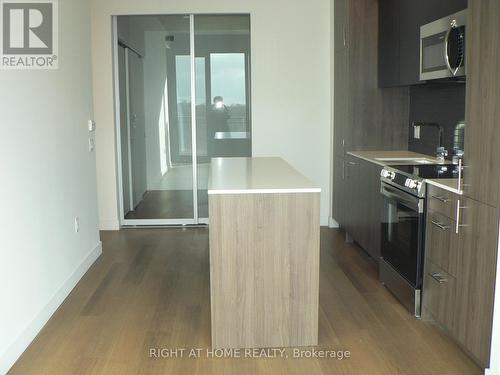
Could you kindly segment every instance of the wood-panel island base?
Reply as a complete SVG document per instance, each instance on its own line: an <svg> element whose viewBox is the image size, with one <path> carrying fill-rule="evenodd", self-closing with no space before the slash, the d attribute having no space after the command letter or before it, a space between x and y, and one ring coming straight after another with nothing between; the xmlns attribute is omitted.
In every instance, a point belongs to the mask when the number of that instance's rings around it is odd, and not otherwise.
<svg viewBox="0 0 500 375"><path fill-rule="evenodd" d="M300 186L295 186L288 192L282 188L277 192L265 186L259 186L249 183L249 190L238 189L236 194L231 189L209 190L210 279L211 289L211 330L213 348L257 348L303 346L315 346L318 342L319 275L319 211L320 193L309 188L301 193ZM213 175L218 171L211 170L211 181L216 180ZM254 177L260 173L253 169ZM275 175L279 178L280 170Z"/></svg>

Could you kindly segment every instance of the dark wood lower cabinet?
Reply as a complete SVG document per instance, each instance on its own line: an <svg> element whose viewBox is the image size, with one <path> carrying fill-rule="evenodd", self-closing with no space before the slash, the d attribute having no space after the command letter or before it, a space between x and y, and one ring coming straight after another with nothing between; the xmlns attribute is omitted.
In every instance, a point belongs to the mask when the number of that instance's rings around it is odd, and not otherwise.
<svg viewBox="0 0 500 375"><path fill-rule="evenodd" d="M367 251L378 263L380 257L381 223L382 197L380 191L380 174L382 167L376 164L368 162L364 160L360 160L360 175L357 202L359 206L358 211L360 226L359 237L357 241L361 247Z"/></svg>
<svg viewBox="0 0 500 375"><path fill-rule="evenodd" d="M343 226L345 222L345 202L344 198L345 194L344 171L344 166L345 158L335 155L334 157L333 172L333 187L332 202L332 213L333 217L339 225Z"/></svg>
<svg viewBox="0 0 500 375"><path fill-rule="evenodd" d="M378 165L347 154L345 159L336 156L334 166L334 179L333 214L337 221L356 242L378 262L380 255L380 220L382 200L380 192L380 172L382 167Z"/></svg>
<svg viewBox="0 0 500 375"><path fill-rule="evenodd" d="M457 283L456 278L446 272L427 258L424 267L425 268L424 281L425 288L424 293L425 307L428 313L428 317L437 322L453 335L456 329L455 307L456 301L456 291Z"/></svg>
<svg viewBox="0 0 500 375"><path fill-rule="evenodd" d="M457 317L457 339L478 361L484 367L489 367L494 299L494 289L496 277L496 270L498 246L498 232L499 228L498 209L468 198L462 198L459 202L462 207L458 224L458 242L459 260L457 282L457 299L456 303Z"/></svg>
<svg viewBox="0 0 500 375"><path fill-rule="evenodd" d="M456 226L455 221L441 214L428 209L426 221L426 239L427 247L430 249L427 253L427 258L433 263L438 266L443 270L453 276L457 275L459 249L458 248L458 236L455 232Z"/></svg>
<svg viewBox="0 0 500 375"><path fill-rule="evenodd" d="M498 243L499 217L498 209L465 197L456 195L452 198L455 205L455 220L429 209L427 213L426 254L423 297L424 317L435 320L484 368L489 367L491 340ZM439 192L433 189L433 193ZM443 195L449 194L443 191Z"/></svg>
<svg viewBox="0 0 500 375"><path fill-rule="evenodd" d="M347 233L357 242L361 236L360 209L360 205L358 201L359 194L359 183L361 176L360 171L361 167L360 163L360 159L348 155L344 166L345 170L344 189L345 193L344 198L344 221L343 226Z"/></svg>

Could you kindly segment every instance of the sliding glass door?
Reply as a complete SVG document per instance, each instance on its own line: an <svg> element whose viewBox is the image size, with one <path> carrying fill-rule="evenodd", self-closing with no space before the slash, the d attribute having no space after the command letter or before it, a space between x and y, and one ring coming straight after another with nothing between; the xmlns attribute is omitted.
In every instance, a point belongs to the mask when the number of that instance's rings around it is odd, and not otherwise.
<svg viewBox="0 0 500 375"><path fill-rule="evenodd" d="M208 200L207 191L210 159L216 157L251 156L250 85L250 21L248 15L152 15L148 16L115 16L115 88L119 169L120 212L122 225L165 225L206 223L208 219Z"/></svg>
<svg viewBox="0 0 500 375"><path fill-rule="evenodd" d="M198 188L198 210L200 217L208 217L208 202L207 187L208 164L211 158L218 157L242 157L251 155L250 100L249 84L250 70L250 17L245 15L222 15L218 16L206 15L195 16L194 29L194 40L196 60L200 66L197 81L201 81L197 88L196 103L197 119L196 123L197 135L198 173L200 177Z"/></svg>

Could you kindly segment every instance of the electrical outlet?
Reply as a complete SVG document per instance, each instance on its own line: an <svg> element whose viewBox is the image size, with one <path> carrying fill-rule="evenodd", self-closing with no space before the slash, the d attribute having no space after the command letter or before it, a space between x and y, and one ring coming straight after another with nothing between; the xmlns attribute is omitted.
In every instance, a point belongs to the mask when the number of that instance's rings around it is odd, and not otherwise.
<svg viewBox="0 0 500 375"><path fill-rule="evenodd" d="M78 233L80 229L80 220L78 216L77 215L74 219L74 227L75 233Z"/></svg>
<svg viewBox="0 0 500 375"><path fill-rule="evenodd" d="M93 132L95 129L95 121L91 120L89 120L88 123L88 130L89 132Z"/></svg>
<svg viewBox="0 0 500 375"><path fill-rule="evenodd" d="M421 127L419 126L414 126L414 139L420 139L420 131Z"/></svg>
<svg viewBox="0 0 500 375"><path fill-rule="evenodd" d="M89 145L88 143L89 148L89 152L93 152L95 148L94 140L91 136L88 141Z"/></svg>

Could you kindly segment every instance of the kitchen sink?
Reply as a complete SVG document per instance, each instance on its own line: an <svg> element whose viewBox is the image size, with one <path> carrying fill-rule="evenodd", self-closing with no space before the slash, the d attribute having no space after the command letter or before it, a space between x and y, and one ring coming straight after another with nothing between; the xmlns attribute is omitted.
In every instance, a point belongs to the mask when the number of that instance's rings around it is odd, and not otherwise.
<svg viewBox="0 0 500 375"><path fill-rule="evenodd" d="M437 164L439 163L435 160L426 158L375 158L375 160L384 162L388 162L398 164L396 163L409 164Z"/></svg>

